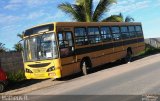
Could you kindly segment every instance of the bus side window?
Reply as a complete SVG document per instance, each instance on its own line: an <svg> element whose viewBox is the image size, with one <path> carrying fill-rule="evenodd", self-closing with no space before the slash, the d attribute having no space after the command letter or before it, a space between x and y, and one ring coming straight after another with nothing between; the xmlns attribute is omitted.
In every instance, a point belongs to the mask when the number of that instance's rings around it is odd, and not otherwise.
<svg viewBox="0 0 160 101"><path fill-rule="evenodd" d="M66 43L65 45L66 41L65 43L63 33L58 33L58 39L60 48L62 48L66 47Z"/></svg>
<svg viewBox="0 0 160 101"><path fill-rule="evenodd" d="M72 35L71 32L66 32L66 39L68 42L68 44L71 48L73 45Z"/></svg>
<svg viewBox="0 0 160 101"><path fill-rule="evenodd" d="M121 39L121 35L119 27L111 27L113 37L114 41L122 40Z"/></svg>
<svg viewBox="0 0 160 101"><path fill-rule="evenodd" d="M101 32L102 41L106 42L107 41L111 41L112 39L111 32L109 28L110 27L102 27L100 28Z"/></svg>
<svg viewBox="0 0 160 101"><path fill-rule="evenodd" d="M70 32L67 32L63 33L58 33L58 37L59 43L60 53L61 57L65 57L69 56L73 53L74 49L73 51L73 46L72 33Z"/></svg>
<svg viewBox="0 0 160 101"><path fill-rule="evenodd" d="M120 26L122 37L122 39L126 39L130 38L130 34L129 34L127 26L122 26L121 28Z"/></svg>
<svg viewBox="0 0 160 101"><path fill-rule="evenodd" d="M130 38L135 38L136 36L135 28L136 27L132 26L127 27L129 28Z"/></svg>
<svg viewBox="0 0 160 101"><path fill-rule="evenodd" d="M135 29L138 37L142 37L143 36L142 27L140 26L135 26Z"/></svg>
<svg viewBox="0 0 160 101"><path fill-rule="evenodd" d="M95 44L101 42L101 37L100 32L98 27L89 27L88 29L88 33L89 43L91 44Z"/></svg>
<svg viewBox="0 0 160 101"><path fill-rule="evenodd" d="M86 28L81 27L77 27L76 29L75 27L75 37L76 45L80 46L84 45L88 45L88 40L86 32Z"/></svg>

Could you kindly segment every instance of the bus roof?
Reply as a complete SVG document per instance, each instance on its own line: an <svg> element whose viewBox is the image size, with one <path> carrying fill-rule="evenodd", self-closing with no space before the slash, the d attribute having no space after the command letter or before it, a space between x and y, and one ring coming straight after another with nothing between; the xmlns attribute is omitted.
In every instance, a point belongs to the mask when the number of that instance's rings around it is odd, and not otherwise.
<svg viewBox="0 0 160 101"><path fill-rule="evenodd" d="M117 26L122 25L141 25L141 23L139 22L55 22L56 24L56 26L103 26L108 25L109 26L113 25Z"/></svg>
<svg viewBox="0 0 160 101"><path fill-rule="evenodd" d="M52 23L47 23L34 26L27 29L25 30L32 29L33 28L42 26L52 24L56 24L56 26L103 26L108 25L109 26L113 25L117 26L122 25L141 25L141 23L139 22L50 22Z"/></svg>

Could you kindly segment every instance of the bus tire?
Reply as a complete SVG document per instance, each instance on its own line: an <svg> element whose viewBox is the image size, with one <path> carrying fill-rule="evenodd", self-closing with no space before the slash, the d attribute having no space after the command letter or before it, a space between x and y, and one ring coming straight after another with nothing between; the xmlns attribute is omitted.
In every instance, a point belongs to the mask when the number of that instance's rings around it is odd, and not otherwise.
<svg viewBox="0 0 160 101"><path fill-rule="evenodd" d="M81 64L81 69L82 75L86 75L89 74L89 71L91 67L91 62L90 64L89 60L87 61L86 59L82 61Z"/></svg>
<svg viewBox="0 0 160 101"><path fill-rule="evenodd" d="M130 47L128 50L127 48L127 53L125 59L125 63L130 63L132 60L132 51Z"/></svg>

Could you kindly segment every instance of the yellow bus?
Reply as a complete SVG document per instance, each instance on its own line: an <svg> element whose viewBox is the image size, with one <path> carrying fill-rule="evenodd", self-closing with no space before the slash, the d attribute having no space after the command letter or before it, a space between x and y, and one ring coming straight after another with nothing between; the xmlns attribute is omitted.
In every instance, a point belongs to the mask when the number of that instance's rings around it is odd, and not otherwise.
<svg viewBox="0 0 160 101"><path fill-rule="evenodd" d="M145 49L145 46L143 34L142 27L141 23L136 23L114 22L58 22L51 23L35 26L26 30L23 36L24 42L24 46L23 57L24 61L25 75L27 79L38 79L55 78L59 78L67 76L72 74L82 72L85 76L89 70L100 65L104 64L118 60L123 59L127 62L131 61L131 57Z"/></svg>

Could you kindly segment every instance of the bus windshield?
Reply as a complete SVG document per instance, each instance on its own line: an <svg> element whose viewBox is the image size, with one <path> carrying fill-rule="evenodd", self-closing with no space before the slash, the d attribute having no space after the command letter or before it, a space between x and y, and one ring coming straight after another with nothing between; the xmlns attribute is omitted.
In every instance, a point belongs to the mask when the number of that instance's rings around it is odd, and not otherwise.
<svg viewBox="0 0 160 101"><path fill-rule="evenodd" d="M48 34L44 34L37 36L28 38L24 40L24 61L35 61L49 59L53 59L58 57L57 46L57 44L55 39L55 35L54 33L50 33Z"/></svg>

